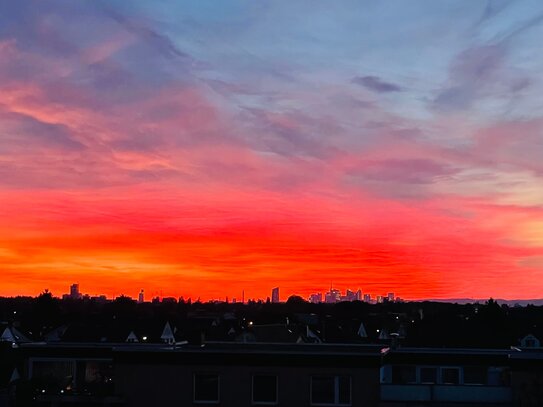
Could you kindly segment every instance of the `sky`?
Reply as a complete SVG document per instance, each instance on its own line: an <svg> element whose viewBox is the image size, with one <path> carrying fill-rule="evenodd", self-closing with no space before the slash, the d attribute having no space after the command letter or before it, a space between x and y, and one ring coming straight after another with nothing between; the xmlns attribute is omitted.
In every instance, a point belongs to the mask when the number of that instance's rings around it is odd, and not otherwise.
<svg viewBox="0 0 543 407"><path fill-rule="evenodd" d="M143 288L146 295L209 299L228 298L265 298L279 285L282 298L325 291L330 287L358 289L374 295L392 292L404 298L543 298L543 30L543 3L539 0L500 1L458 0L445 1L185 0L130 1L110 0L0 1L0 296L35 295L46 289L59 296L77 281L83 293L134 296Z"/></svg>

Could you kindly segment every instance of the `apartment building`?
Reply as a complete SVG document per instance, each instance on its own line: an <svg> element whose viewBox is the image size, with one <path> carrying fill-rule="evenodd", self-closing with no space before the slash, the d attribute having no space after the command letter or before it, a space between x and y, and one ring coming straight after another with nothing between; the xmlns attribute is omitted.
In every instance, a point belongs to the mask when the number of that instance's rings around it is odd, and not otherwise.
<svg viewBox="0 0 543 407"><path fill-rule="evenodd" d="M393 349L379 345L301 344L282 344L215 342L196 344L181 343L169 344L113 343L23 343L16 349L20 362L20 378L12 382L13 405L58 406L116 406L139 407L154 405L191 406L210 405L232 407L267 405L280 406L368 406L382 407L425 406L433 407L536 406L541 389L537 384L543 373L543 353L536 349L525 350L516 348L499 350L480 349L408 348Z"/></svg>

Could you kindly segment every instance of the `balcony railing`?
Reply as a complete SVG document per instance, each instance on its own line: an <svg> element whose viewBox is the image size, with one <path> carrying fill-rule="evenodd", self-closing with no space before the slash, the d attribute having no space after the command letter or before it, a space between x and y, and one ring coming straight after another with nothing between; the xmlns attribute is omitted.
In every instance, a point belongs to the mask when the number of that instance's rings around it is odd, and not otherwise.
<svg viewBox="0 0 543 407"><path fill-rule="evenodd" d="M463 385L409 384L381 384L381 388L380 392L382 401L429 401L452 402L474 402L497 403L509 403L512 399L512 392L510 387L471 385Z"/></svg>

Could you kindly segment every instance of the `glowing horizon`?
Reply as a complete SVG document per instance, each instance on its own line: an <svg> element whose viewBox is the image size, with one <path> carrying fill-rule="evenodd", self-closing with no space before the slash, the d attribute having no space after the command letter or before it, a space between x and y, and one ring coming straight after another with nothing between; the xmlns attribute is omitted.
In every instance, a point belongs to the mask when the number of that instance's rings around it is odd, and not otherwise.
<svg viewBox="0 0 543 407"><path fill-rule="evenodd" d="M272 287L281 286L281 296L322 292L332 280L335 286L376 294L391 292L405 299L476 298L534 299L543 297L543 109L543 56L538 52L543 31L543 6L536 1L508 2L381 2L328 4L301 0L290 2L161 2L84 1L72 3L55 0L47 3L28 1L9 2L0 20L0 296L36 295L46 289L59 296L77 281L85 293L136 296L142 287L149 298L156 295L206 299L230 297L267 298Z"/></svg>

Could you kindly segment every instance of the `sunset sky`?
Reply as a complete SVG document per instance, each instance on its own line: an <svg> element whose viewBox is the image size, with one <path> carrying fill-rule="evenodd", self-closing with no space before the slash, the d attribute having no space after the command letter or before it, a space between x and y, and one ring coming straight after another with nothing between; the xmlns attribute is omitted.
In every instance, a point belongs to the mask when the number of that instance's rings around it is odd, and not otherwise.
<svg viewBox="0 0 543 407"><path fill-rule="evenodd" d="M267 298L272 287L280 286L282 298L325 291L329 287L358 289L374 295L391 291L404 298L542 298L543 294L543 5L542 1L279 0L60 1L0 0L0 296L37 295L46 288L60 296L76 281L84 293L135 296L144 287L147 298L157 295L207 299L228 297Z"/></svg>

